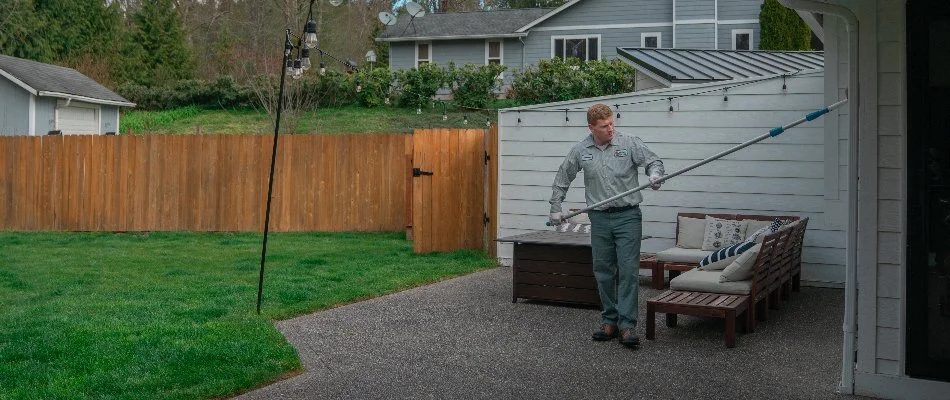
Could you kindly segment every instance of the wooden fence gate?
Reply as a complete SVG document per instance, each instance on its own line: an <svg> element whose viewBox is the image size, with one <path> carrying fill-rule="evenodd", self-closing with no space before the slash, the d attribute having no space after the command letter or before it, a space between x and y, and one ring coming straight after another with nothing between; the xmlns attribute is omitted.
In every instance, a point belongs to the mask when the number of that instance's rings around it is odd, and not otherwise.
<svg viewBox="0 0 950 400"><path fill-rule="evenodd" d="M412 233L415 252L420 253L461 249L493 249L493 231L489 218L494 202L489 199L493 183L490 152L493 134L497 128L487 129L438 129L416 130L413 136L412 165Z"/></svg>

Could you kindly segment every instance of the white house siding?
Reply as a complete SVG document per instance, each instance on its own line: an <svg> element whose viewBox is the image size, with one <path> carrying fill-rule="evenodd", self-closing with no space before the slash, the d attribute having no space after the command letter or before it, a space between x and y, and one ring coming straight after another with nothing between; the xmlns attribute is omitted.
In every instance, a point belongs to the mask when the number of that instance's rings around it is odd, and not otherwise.
<svg viewBox="0 0 950 400"><path fill-rule="evenodd" d="M906 353L906 303L905 296L907 265L905 261L907 208L906 177L906 26L905 1L876 0L863 2L843 1L834 2L853 10L859 21L860 106L858 172L860 178L858 218L858 251L855 277L858 287L855 377L854 388L856 394L898 399L946 399L950 390L950 383L911 378L905 374ZM826 88L828 98L843 93L848 85L850 69L848 54L848 35L844 22L837 18L825 16L824 23L828 80ZM838 117L837 128L842 138L849 134L847 115ZM842 161L847 155L847 142L843 139L839 144ZM845 171L840 178L842 182L849 176Z"/></svg>
<svg viewBox="0 0 950 400"><path fill-rule="evenodd" d="M6 78L0 77L0 136L26 135L29 134L29 121L31 94Z"/></svg>
<svg viewBox="0 0 950 400"><path fill-rule="evenodd" d="M675 171L716 153L763 134L772 128L797 119L825 104L822 73L818 71L788 78L788 90L783 94L781 78L730 89L727 103L718 89L741 81L708 84L506 110L500 113L499 148L499 174L498 237L545 229L554 174L571 146L588 134L585 109L594 103L621 104L660 99L656 102L621 107L621 117L615 121L619 131L639 136L665 161L668 172ZM803 281L810 285L839 286L843 283L846 239L839 217L826 210L824 153L825 133L822 119L801 125L776 138L771 138L671 180L660 191L644 193L644 231L655 238L644 242L643 251L656 251L673 246L677 212L744 213L781 215L792 214L810 217L803 256ZM577 177L567 195L565 208L584 208L583 178ZM674 113L668 112L669 96L711 90L711 93L674 100ZM510 264L511 244L498 244L500 262ZM567 115L570 121L566 123L564 109L572 109ZM554 112L532 112L528 110L548 110Z"/></svg>
<svg viewBox="0 0 950 400"><path fill-rule="evenodd" d="M715 49L716 43L715 24L709 23L707 24L677 24L675 28L676 42L676 48L693 49Z"/></svg>

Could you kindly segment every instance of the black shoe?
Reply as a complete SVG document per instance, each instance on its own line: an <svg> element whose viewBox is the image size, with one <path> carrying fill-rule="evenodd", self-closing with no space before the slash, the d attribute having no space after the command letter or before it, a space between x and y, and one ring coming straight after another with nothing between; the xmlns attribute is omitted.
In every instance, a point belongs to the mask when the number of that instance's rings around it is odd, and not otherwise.
<svg viewBox="0 0 950 400"><path fill-rule="evenodd" d="M640 346L640 341L635 329L636 328L626 328L621 331L620 338L620 343L625 346L629 348L636 348Z"/></svg>
<svg viewBox="0 0 950 400"><path fill-rule="evenodd" d="M617 337L618 335L618 329L616 325L604 324L600 330L593 333L591 338L595 341L608 341Z"/></svg>

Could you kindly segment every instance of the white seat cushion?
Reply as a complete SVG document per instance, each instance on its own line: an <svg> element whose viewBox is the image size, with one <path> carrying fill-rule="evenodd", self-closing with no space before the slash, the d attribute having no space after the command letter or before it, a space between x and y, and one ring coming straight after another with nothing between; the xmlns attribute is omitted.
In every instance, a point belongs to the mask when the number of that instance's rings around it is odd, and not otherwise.
<svg viewBox="0 0 950 400"><path fill-rule="evenodd" d="M697 264L712 252L699 249L688 249L675 247L656 253L657 261L689 263L693 263Z"/></svg>
<svg viewBox="0 0 950 400"><path fill-rule="evenodd" d="M752 284L751 280L724 282L720 284L720 279L721 271L706 271L693 269L678 276L670 281L670 289L684 291L691 291L746 295L750 293Z"/></svg>
<svg viewBox="0 0 950 400"><path fill-rule="evenodd" d="M676 247L683 248L689 248L700 249L702 246L706 223L705 218L693 218L677 216L677 240Z"/></svg>

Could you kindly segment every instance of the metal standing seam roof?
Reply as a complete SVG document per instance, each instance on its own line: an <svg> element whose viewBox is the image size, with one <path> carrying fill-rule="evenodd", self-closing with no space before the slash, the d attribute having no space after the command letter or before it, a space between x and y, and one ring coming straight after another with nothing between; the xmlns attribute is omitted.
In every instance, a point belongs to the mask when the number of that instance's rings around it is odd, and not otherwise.
<svg viewBox="0 0 950 400"><path fill-rule="evenodd" d="M636 66L672 83L694 83L747 78L823 68L824 64L823 52L792 51L755 51L634 48L617 48L618 55Z"/></svg>
<svg viewBox="0 0 950 400"><path fill-rule="evenodd" d="M35 95L63 98L72 98L93 103L126 106L136 105L126 99L79 72L73 69L5 55L0 55L0 76L5 77Z"/></svg>
<svg viewBox="0 0 950 400"><path fill-rule="evenodd" d="M549 8L532 8L530 9L510 9L500 10L426 14L422 17L412 18L405 13L398 15L396 25L388 26L386 31L379 36L377 40L382 41L412 41L416 40L509 37L526 36L516 31L556 9Z"/></svg>

